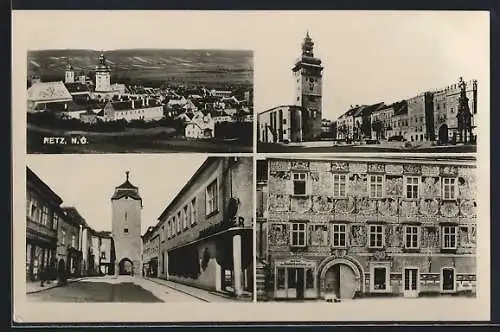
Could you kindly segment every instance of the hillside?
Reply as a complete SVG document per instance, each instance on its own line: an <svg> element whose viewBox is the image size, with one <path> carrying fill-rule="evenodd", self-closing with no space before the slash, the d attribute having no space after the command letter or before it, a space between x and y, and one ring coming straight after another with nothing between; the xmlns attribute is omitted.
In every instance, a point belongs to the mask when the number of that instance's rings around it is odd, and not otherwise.
<svg viewBox="0 0 500 332"><path fill-rule="evenodd" d="M129 80L140 83L154 81L158 82L162 81L191 84L198 83L206 84L215 83L234 85L253 85L253 51L231 50L175 50L153 49L122 49L105 51L107 62L112 70L112 80ZM70 61L76 72L84 71L91 75L98 61L99 50L81 50L69 49L67 50L51 50L29 51L27 59L29 77L35 73L41 76L43 80L63 79L66 64Z"/></svg>

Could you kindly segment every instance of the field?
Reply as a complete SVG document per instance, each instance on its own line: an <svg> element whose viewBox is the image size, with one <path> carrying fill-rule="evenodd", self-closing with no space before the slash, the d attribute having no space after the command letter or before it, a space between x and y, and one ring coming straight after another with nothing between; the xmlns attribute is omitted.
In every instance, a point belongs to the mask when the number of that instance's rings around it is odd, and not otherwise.
<svg viewBox="0 0 500 332"><path fill-rule="evenodd" d="M242 86L253 86L253 51L237 50L174 50L152 49L132 49L128 50L111 50L104 53L108 64L112 71L111 82L156 85L161 83L174 84L200 84L213 87L229 85ZM69 60L76 72L84 71L91 76L98 62L99 50L43 50L41 51L29 51L27 59L28 71L28 77L36 73L45 81L58 80L63 80L66 66Z"/></svg>
<svg viewBox="0 0 500 332"><path fill-rule="evenodd" d="M237 140L218 140L214 139L206 140L191 140L181 137L175 136L175 129L166 127L143 129L129 129L125 131L112 133L108 132L104 133L73 131L65 131L29 126L27 130L27 152L31 154L44 153L54 154L65 153L153 153L176 152L200 152L215 153L248 152L252 152L252 146L245 145ZM59 144L63 141L59 140L53 144L44 144L44 140L53 137L64 137L64 144ZM71 138L78 138L77 142L72 143ZM81 137L84 137L84 143L82 143Z"/></svg>

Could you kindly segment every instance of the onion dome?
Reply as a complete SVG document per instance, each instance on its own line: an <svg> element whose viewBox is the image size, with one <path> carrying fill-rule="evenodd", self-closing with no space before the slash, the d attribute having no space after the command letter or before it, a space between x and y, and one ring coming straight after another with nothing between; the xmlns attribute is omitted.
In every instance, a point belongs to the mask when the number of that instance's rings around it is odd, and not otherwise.
<svg viewBox="0 0 500 332"><path fill-rule="evenodd" d="M99 72L108 72L110 71L110 67L106 64L106 60L104 55L102 50L99 57L99 63L97 67L96 66L96 71Z"/></svg>
<svg viewBox="0 0 500 332"><path fill-rule="evenodd" d="M126 174L126 178L125 182L115 188L115 191L111 199L111 200L115 200L127 197L137 200L142 200L141 196L140 196L138 191L138 187L134 186L129 180L129 171L127 171Z"/></svg>

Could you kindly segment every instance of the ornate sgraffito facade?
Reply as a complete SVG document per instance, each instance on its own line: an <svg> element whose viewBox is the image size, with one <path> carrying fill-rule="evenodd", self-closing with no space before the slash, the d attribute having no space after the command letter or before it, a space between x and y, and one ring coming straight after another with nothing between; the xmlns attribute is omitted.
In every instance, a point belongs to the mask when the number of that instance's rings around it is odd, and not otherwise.
<svg viewBox="0 0 500 332"><path fill-rule="evenodd" d="M382 293L412 297L429 293L460 293L475 294L476 258L476 174L475 161L466 159L454 159L434 161L430 159L348 158L337 160L314 160L268 159L267 200L267 260L268 267L267 294L269 298L320 298L332 293L341 299Z"/></svg>

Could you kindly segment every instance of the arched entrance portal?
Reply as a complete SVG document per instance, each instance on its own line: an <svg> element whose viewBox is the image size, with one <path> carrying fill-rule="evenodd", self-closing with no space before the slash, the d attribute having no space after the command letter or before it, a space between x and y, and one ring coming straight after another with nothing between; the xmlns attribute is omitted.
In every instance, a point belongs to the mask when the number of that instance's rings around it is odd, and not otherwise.
<svg viewBox="0 0 500 332"><path fill-rule="evenodd" d="M342 258L329 258L320 265L322 265L320 277L320 295L323 297L328 294L335 294L336 297L342 299L349 299L354 297L357 292L362 292L363 280L364 273L359 263L350 259Z"/></svg>
<svg viewBox="0 0 500 332"><path fill-rule="evenodd" d="M438 134L439 140L439 141L441 144L445 144L448 143L448 126L445 124L444 124L440 126Z"/></svg>
<svg viewBox="0 0 500 332"><path fill-rule="evenodd" d="M131 260L127 258L125 258L121 260L119 264L119 275L132 275L133 273L133 264Z"/></svg>

